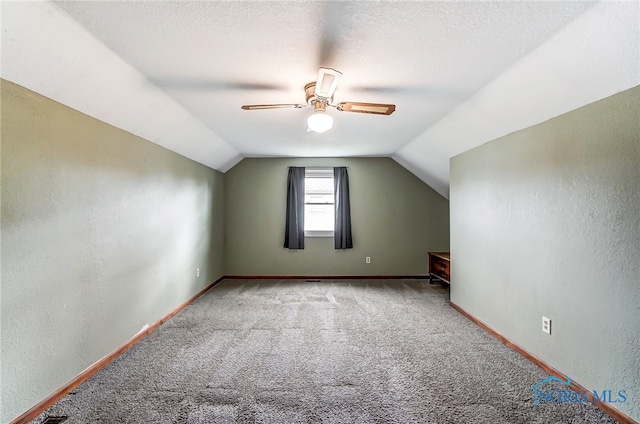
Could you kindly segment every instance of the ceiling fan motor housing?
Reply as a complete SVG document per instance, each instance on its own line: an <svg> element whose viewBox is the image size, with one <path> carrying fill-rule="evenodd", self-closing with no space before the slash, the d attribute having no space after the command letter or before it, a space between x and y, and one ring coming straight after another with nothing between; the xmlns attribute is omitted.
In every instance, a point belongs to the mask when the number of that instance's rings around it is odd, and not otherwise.
<svg viewBox="0 0 640 424"><path fill-rule="evenodd" d="M333 96L328 99L317 97L315 93L316 82L311 82L306 84L304 88L305 92L305 97L307 104L312 105L316 103L320 103L329 104L333 101Z"/></svg>

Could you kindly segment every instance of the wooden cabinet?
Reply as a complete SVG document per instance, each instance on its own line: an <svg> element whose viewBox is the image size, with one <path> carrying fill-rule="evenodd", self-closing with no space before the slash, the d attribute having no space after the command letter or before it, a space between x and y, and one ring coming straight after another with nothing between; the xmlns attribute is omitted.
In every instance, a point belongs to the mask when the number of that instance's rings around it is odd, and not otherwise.
<svg viewBox="0 0 640 424"><path fill-rule="evenodd" d="M439 279L449 284L450 284L451 275L450 256L450 252L429 252L428 257L429 279L431 284L433 278Z"/></svg>

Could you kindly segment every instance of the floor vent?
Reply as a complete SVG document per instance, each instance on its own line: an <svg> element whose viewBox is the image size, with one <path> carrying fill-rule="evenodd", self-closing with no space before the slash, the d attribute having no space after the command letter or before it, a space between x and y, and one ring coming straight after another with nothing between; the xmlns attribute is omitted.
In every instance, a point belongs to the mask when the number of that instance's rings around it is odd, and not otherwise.
<svg viewBox="0 0 640 424"><path fill-rule="evenodd" d="M57 424L62 423L67 420L68 416L50 416L45 418L42 422L42 424Z"/></svg>
<svg viewBox="0 0 640 424"><path fill-rule="evenodd" d="M306 279L305 282L321 282L321 280L319 279Z"/></svg>

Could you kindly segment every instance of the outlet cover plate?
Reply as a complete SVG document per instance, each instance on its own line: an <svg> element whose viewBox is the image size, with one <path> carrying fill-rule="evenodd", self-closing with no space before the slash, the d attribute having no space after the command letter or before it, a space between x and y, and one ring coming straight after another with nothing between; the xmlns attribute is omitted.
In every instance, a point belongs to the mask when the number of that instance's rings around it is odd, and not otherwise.
<svg viewBox="0 0 640 424"><path fill-rule="evenodd" d="M543 316L542 319L542 331L550 335L551 335L551 319L547 318Z"/></svg>

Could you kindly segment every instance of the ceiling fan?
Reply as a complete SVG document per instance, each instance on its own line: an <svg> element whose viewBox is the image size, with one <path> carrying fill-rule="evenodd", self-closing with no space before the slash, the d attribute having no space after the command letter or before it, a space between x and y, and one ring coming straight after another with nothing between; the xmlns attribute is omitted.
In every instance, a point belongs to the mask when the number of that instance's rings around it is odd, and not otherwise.
<svg viewBox="0 0 640 424"><path fill-rule="evenodd" d="M332 128L333 122L333 118L325 112L327 107L335 107L338 111L363 113L383 115L391 115L395 110L395 105L391 104L368 103L356 102L341 102L333 105L333 96L342 75L342 73L331 68L323 68L321 67L318 72L318 76L317 81L306 84L304 88L306 99L306 104L269 104L243 105L241 109L248 110L275 109L286 108L299 108L314 107L314 112L307 120L309 130L320 133L324 132Z"/></svg>

